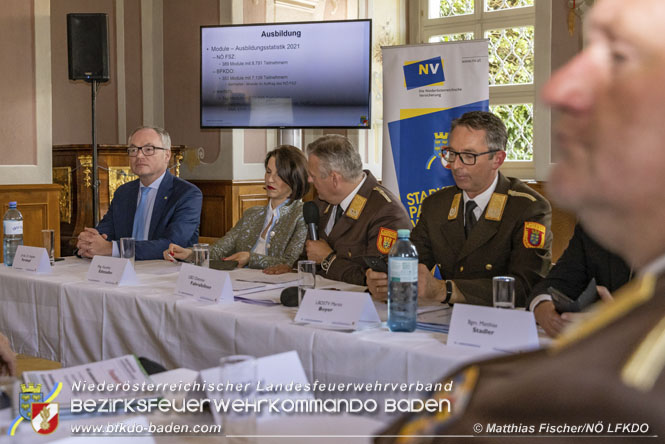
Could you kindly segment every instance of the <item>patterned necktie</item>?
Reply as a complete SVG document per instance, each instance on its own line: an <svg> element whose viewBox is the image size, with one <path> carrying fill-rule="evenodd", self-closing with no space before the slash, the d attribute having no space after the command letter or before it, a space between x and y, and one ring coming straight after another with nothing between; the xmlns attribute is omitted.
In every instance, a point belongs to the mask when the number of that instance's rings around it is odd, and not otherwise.
<svg viewBox="0 0 665 444"><path fill-rule="evenodd" d="M133 236L135 240L146 240L145 231L146 220L146 216L148 204L147 200L150 189L149 187L143 187L141 190L141 194L140 201L135 213L132 236Z"/></svg>
<svg viewBox="0 0 665 444"><path fill-rule="evenodd" d="M474 210L477 206L476 202L472 200L468 200L465 205L465 237L468 239L470 233L477 221L474 212Z"/></svg>

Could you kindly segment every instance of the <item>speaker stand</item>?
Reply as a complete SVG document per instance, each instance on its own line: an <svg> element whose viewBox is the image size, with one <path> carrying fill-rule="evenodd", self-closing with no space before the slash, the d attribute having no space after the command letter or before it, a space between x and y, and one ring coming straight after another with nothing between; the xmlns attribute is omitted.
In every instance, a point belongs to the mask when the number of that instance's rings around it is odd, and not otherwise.
<svg viewBox="0 0 665 444"><path fill-rule="evenodd" d="M91 86L92 120L91 124L92 138L92 185L93 189L92 196L93 222L93 226L96 227L99 222L99 191L98 168L98 154L96 134L96 116L95 112L96 108L96 96L99 85L96 79L89 80Z"/></svg>
<svg viewBox="0 0 665 444"><path fill-rule="evenodd" d="M303 150L302 143L302 129L280 129L278 132L278 144L281 145L286 144L295 146Z"/></svg>

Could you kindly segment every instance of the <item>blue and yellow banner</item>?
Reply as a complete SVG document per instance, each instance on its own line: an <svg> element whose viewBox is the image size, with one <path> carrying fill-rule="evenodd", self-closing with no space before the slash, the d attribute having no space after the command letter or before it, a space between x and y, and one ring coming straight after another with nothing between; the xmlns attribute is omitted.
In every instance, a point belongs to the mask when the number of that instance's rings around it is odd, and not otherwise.
<svg viewBox="0 0 665 444"><path fill-rule="evenodd" d="M422 200L443 187L454 184L451 174L441 156L441 150L447 148L451 121L468 111L489 109L488 65L488 45L486 40L468 41L436 44L383 47L384 111L383 157L383 183L400 197L410 216L413 226L418 222Z"/></svg>

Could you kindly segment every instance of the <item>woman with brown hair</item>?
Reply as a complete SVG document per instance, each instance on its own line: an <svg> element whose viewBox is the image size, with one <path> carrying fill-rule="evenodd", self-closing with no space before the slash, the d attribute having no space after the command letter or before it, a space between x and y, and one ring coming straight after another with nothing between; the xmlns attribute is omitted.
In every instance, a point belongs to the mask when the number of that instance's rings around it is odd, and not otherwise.
<svg viewBox="0 0 665 444"><path fill-rule="evenodd" d="M238 267L264 268L280 264L293 265L302 253L307 231L302 214L302 198L309 190L306 158L301 150L291 145L282 145L267 153L265 160L265 187L269 201L266 206L255 206L246 210L236 225L211 247L210 259L238 260ZM171 243L168 250L164 251L164 258L168 260L176 259L187 260L192 254L192 250Z"/></svg>

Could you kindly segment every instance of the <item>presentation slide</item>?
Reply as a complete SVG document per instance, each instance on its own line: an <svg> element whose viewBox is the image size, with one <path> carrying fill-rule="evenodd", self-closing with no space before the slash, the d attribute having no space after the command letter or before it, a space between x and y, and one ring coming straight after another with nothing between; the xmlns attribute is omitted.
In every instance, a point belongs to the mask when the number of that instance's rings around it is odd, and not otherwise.
<svg viewBox="0 0 665 444"><path fill-rule="evenodd" d="M201 27L201 127L369 127L370 97L370 39L371 27L369 21L342 21L305 23L208 27Z"/></svg>

